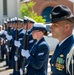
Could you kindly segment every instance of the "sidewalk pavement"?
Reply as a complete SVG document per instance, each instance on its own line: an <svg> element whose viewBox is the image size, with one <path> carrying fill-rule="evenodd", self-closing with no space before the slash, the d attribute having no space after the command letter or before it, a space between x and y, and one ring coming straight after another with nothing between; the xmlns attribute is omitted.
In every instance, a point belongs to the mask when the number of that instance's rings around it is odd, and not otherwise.
<svg viewBox="0 0 74 75"><path fill-rule="evenodd" d="M10 75L13 71L13 69L9 69L7 70L5 69L9 66L4 67L5 63L5 61L1 62L0 63L0 75ZM48 75L50 75L50 70L51 72L49 61L48 62Z"/></svg>

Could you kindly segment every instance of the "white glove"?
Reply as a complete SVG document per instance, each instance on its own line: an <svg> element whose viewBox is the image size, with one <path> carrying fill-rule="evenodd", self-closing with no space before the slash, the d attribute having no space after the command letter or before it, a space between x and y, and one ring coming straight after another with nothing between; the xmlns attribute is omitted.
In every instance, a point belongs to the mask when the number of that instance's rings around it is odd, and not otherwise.
<svg viewBox="0 0 74 75"><path fill-rule="evenodd" d="M5 44L6 50L8 48L7 44L6 46Z"/></svg>
<svg viewBox="0 0 74 75"><path fill-rule="evenodd" d="M19 48L21 44L20 45L20 41L16 41L15 39L14 44L15 46Z"/></svg>
<svg viewBox="0 0 74 75"><path fill-rule="evenodd" d="M26 50L22 49L21 54L22 56L28 58L30 55L29 50Z"/></svg>
<svg viewBox="0 0 74 75"><path fill-rule="evenodd" d="M14 56L14 60L17 61L18 59L18 57L16 56Z"/></svg>
<svg viewBox="0 0 74 75"><path fill-rule="evenodd" d="M9 49L7 49L7 52L9 52Z"/></svg>
<svg viewBox="0 0 74 75"><path fill-rule="evenodd" d="M21 67L20 70L20 75L23 75L23 71Z"/></svg>
<svg viewBox="0 0 74 75"><path fill-rule="evenodd" d="M13 37L7 34L6 37L8 40L11 40L12 38Z"/></svg>
<svg viewBox="0 0 74 75"><path fill-rule="evenodd" d="M4 34L7 35L7 31L4 31Z"/></svg>
<svg viewBox="0 0 74 75"><path fill-rule="evenodd" d="M2 29L2 34L3 34L7 35L7 31L3 30Z"/></svg>
<svg viewBox="0 0 74 75"><path fill-rule="evenodd" d="M7 52L9 52L9 49L7 45L6 46Z"/></svg>

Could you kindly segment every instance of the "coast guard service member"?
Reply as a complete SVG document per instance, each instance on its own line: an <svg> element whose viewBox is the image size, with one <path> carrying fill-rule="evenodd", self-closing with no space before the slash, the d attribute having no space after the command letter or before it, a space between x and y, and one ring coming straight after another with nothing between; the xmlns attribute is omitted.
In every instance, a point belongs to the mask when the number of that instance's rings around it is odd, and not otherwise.
<svg viewBox="0 0 74 75"><path fill-rule="evenodd" d="M57 38L59 40L59 44L58 44L52 57L50 62L51 64L51 75L73 75L69 73L66 66L67 65L66 61L67 57L67 54L70 52L74 42L74 39L72 33L74 25L74 17L71 11L67 6L63 5L58 5L54 7L51 12L51 19L52 27L51 25L50 29L52 33L52 37ZM71 73L72 71L72 69L70 68Z"/></svg>
<svg viewBox="0 0 74 75"><path fill-rule="evenodd" d="M47 75L47 66L48 62L49 52L50 49L48 45L43 36L47 34L47 30L46 29L43 25L42 23L35 23L32 29L32 35L33 39L36 39L37 41L33 46L31 49L32 50L26 50L22 49L21 54L23 57L26 57L28 65L27 70L27 71L26 75Z"/></svg>
<svg viewBox="0 0 74 75"><path fill-rule="evenodd" d="M27 25L28 37L28 47L26 47L30 50L33 45L36 41L32 38L32 28L34 24L35 23L37 22L33 19L29 17L25 16L24 17L24 28L26 31L26 27ZM25 39L24 38L24 40L25 40Z"/></svg>
<svg viewBox="0 0 74 75"><path fill-rule="evenodd" d="M36 21L31 18L27 16L24 16L23 26L24 30L24 32L23 30L24 35L21 46L20 51L21 54L21 50L26 48L26 49L30 50L35 42L37 41L33 39L32 36L32 28L34 24ZM26 64L26 60L24 60L24 59L20 54L20 64L21 68L20 69L20 73L21 73L21 69L23 70L25 71L23 73L27 72L25 70L25 68L23 68L23 65ZM19 74L21 75L23 74L21 74ZM25 62L24 63L24 61L25 61Z"/></svg>

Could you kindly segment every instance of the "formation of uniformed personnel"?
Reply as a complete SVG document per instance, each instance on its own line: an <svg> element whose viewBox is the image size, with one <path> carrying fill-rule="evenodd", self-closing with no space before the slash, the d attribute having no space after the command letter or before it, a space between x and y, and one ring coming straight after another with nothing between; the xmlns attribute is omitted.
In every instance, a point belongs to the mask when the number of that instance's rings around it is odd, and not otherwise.
<svg viewBox="0 0 74 75"><path fill-rule="evenodd" d="M20 58L19 52L19 48L21 44L17 43L20 42L22 38L24 35L24 33L22 33L23 29L23 23L22 25L23 20L19 18L15 17L13 26L13 28L15 24L14 35L13 33L14 37L11 39L10 40L10 41L13 47L12 48L12 60L13 64L12 62L13 66L13 75L18 75L18 74L19 70L18 72L19 66L19 56ZM18 59L17 61L15 58L16 56Z"/></svg>
<svg viewBox="0 0 74 75"><path fill-rule="evenodd" d="M43 73L45 75L47 74L47 62L48 62L49 50L50 50L48 45L45 40L45 41L43 36L47 34L47 31L46 28L43 26L43 24L39 23L36 24L35 21L32 18L29 18L30 17L24 16L24 20L21 19L16 17L15 18L9 18L6 21L4 21L4 28L3 28L4 29L1 34L5 35L3 36L3 39L4 39L4 44L3 44L4 46L3 46L4 50L2 49L3 51L5 51L5 55L6 55L6 66L8 66L8 68L5 69L13 69L13 73L9 75L24 75L25 74L25 72L22 73L21 71L24 71L25 70L25 67L27 68L27 72L26 71L27 75L34 75L30 73L32 72L32 70L34 71L34 72L33 72L34 74L36 73L37 74L38 73L38 75L42 75ZM35 56L37 56L35 63L36 62L34 65L35 66L35 68L33 69L33 64L32 65L30 65L31 62L29 64L28 61L25 55L25 61L23 55L21 54L23 48L23 50L29 50L31 56L33 57L34 56L32 53L34 51L34 48L33 48L35 44L37 44L37 46L35 46L35 51L40 50L40 51L37 52L37 54L36 54L36 52L35 52ZM40 31L38 32L38 35L37 34L35 34L35 31ZM35 36L38 36L36 39ZM33 63L34 63L34 60L33 60ZM38 64L37 66L36 63ZM38 61L38 63L36 61ZM26 65L28 65L27 67ZM30 69L32 69L31 71ZM33 70L36 70L36 71ZM39 47L39 46L41 46ZM37 55L37 54L39 54ZM32 61L32 59L31 60ZM40 65L38 66L38 65ZM31 67L32 66L32 68ZM36 67L38 67L36 68ZM37 71L37 70L39 70ZM40 70L42 70L40 71ZM34 72L36 72L34 73ZM35 24L34 23L35 23ZM34 26L33 25L34 25ZM27 35L27 36L26 36ZM39 35L39 36L38 35ZM0 45L1 46L1 45ZM32 50L33 50L33 51ZM2 52L3 53L3 52ZM34 58L35 59L35 58ZM39 72L38 71L39 71Z"/></svg>
<svg viewBox="0 0 74 75"><path fill-rule="evenodd" d="M56 38L60 41L59 42L55 50L50 62L51 64L51 75L74 75L74 74L72 74L74 71L74 65L72 65L72 61L73 61L74 64L74 60L71 61L69 61L73 58L71 57L74 53L73 51L74 45L74 38L72 34L72 33L74 26L74 17L71 11L67 6L63 5L58 5L56 6L52 9L51 14L50 16L52 25L51 25L50 29L52 33L52 37Z"/></svg>
<svg viewBox="0 0 74 75"><path fill-rule="evenodd" d="M25 18L24 21L21 20L22 19L16 18L14 19L14 21L12 20L12 25L14 29L14 31L12 31L12 35L9 35L6 33L6 38L10 41L11 44L12 44L12 49L11 49L11 52L12 54L11 55L12 57L11 59L12 59L12 62L11 62L13 67L13 73L11 75L20 75L20 68L22 68L22 62L24 61L22 60L23 58L21 57L21 49L24 48L25 45L24 44L25 37L24 37L26 33L26 26L28 26L27 32L28 31L28 43L26 43L28 46L27 48L31 48L34 42L32 36L31 36L31 29L35 21L32 19L25 16ZM24 23L23 25L22 23ZM27 23L29 24L27 25ZM14 25L16 26L14 27ZM17 38L19 39L17 40ZM24 25L24 28L23 28ZM13 33L13 32L15 32ZM30 41L32 41L30 42ZM31 43L31 44L30 44ZM25 64L25 63L24 64Z"/></svg>
<svg viewBox="0 0 74 75"><path fill-rule="evenodd" d="M9 20L7 20L7 23L5 23L5 25L6 27L5 28L6 28L3 32L3 33L5 35L5 47L6 47L6 65L9 66L8 70L10 68L13 68L14 70L13 70L15 72L15 62L16 62L15 60L14 57L16 55L17 39L20 41L19 39L21 39L21 37L23 37L25 35L21 33L23 29L23 25L22 25L23 20L21 19L16 17ZM16 36L18 34L18 36ZM19 52L18 50L17 52ZM18 38L16 39L16 38ZM16 32L17 31L17 32ZM19 45L19 44L18 45ZM19 53L18 53L19 54Z"/></svg>
<svg viewBox="0 0 74 75"><path fill-rule="evenodd" d="M28 50L22 49L21 54L24 58L25 56L27 60L26 59L27 63L27 73L24 75L47 75L47 66L48 62L49 52L50 49L43 36L47 34L47 30L46 29L43 25L42 23L34 23L34 25L32 29L32 35L33 39L37 40L30 50L26 49Z"/></svg>

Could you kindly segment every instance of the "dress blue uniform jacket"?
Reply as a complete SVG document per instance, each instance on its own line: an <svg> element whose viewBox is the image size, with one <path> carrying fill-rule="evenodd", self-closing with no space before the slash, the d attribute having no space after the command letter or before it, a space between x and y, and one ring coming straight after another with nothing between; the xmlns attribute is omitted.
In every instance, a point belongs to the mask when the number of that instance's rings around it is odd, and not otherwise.
<svg viewBox="0 0 74 75"><path fill-rule="evenodd" d="M11 42L13 46L12 51L13 55L12 53L12 58L13 70L13 75L19 75L17 70L17 73L15 69L16 66L14 58L16 50L17 47L14 45L14 41L16 40L16 30L13 32L15 32L15 36L9 41ZM19 29L21 30L18 30L18 36L17 37L19 42L20 40L20 44L23 38L24 35L23 31L22 33L23 29ZM21 50L19 46L18 51L18 66L19 64L18 69L20 68L20 63L21 59L20 58ZM19 61L19 59L20 59L20 60Z"/></svg>
<svg viewBox="0 0 74 75"><path fill-rule="evenodd" d="M28 50L30 50L36 41L36 40L33 39L32 34L31 32L28 36L28 48L27 46Z"/></svg>
<svg viewBox="0 0 74 75"><path fill-rule="evenodd" d="M28 65L27 70L27 74L25 75L47 75L47 67L48 63L49 51L50 50L48 45L44 39L43 37L36 45L34 45L30 51L31 56L27 59Z"/></svg>
<svg viewBox="0 0 74 75"><path fill-rule="evenodd" d="M71 36L65 40L61 45L59 48L56 48L54 53L52 57L50 62L51 64L51 75L71 75L67 73L66 70L66 57L71 48L73 44L73 36Z"/></svg>

